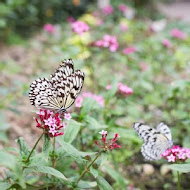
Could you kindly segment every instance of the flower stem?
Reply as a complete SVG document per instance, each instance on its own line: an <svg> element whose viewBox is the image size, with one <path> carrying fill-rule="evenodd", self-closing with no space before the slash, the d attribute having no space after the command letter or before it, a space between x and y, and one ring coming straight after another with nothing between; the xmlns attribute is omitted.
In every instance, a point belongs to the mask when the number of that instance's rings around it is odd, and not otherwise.
<svg viewBox="0 0 190 190"><path fill-rule="evenodd" d="M181 184L180 179L180 173L181 172L177 171L177 178L178 180L177 185L177 189L180 190L181 190L181 186L180 182Z"/></svg>
<svg viewBox="0 0 190 190"><path fill-rule="evenodd" d="M37 145L40 140L44 134L44 132L43 132L36 142L29 155L26 161L25 160L26 163L30 161L29 160L31 156Z"/></svg>
<svg viewBox="0 0 190 190"><path fill-rule="evenodd" d="M55 137L53 137L53 146L52 159L52 166L54 169L56 164L55 153Z"/></svg>
<svg viewBox="0 0 190 190"><path fill-rule="evenodd" d="M97 156L94 158L94 159L87 167L85 166L84 170L81 174L76 183L78 183L82 178L85 174L86 173L90 170L89 169L94 163L101 154L102 152L103 151L98 152Z"/></svg>

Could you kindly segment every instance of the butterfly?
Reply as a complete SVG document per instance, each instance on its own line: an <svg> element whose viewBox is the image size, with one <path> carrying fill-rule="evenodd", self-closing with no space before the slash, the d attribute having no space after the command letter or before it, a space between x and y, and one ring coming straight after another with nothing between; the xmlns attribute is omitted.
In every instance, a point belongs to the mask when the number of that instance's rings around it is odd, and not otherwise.
<svg viewBox="0 0 190 190"><path fill-rule="evenodd" d="M79 70L74 70L73 62L72 59L64 59L66 60L62 61L58 69L56 69L54 74L51 75L51 79L43 78L36 79L30 86L30 90L29 95L30 103L38 108L52 110L60 113L62 112L66 112L66 111L75 101L82 88L84 82L84 78L85 76L83 72Z"/></svg>
<svg viewBox="0 0 190 190"><path fill-rule="evenodd" d="M136 131L139 136L144 142L144 143L141 148L141 152L145 159L150 160L157 160L161 159L163 153L169 148L173 145L171 131L167 125L162 122L156 127L156 129L142 123L137 122L135 123L134 123L132 127Z"/></svg>

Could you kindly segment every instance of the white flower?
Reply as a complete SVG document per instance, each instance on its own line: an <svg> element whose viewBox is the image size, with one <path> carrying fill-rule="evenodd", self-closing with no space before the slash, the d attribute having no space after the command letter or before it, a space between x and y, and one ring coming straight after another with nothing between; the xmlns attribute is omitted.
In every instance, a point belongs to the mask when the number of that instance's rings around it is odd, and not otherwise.
<svg viewBox="0 0 190 190"><path fill-rule="evenodd" d="M99 132L101 135L107 135L107 131L101 130L103 131Z"/></svg>

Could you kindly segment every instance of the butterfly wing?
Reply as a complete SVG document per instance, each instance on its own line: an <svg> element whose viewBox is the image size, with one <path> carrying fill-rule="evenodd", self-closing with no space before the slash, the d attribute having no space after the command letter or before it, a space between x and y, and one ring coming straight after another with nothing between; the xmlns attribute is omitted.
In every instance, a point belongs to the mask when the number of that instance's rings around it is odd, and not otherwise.
<svg viewBox="0 0 190 190"><path fill-rule="evenodd" d="M169 141L172 141L172 138L171 131L167 125L162 122L157 126L157 128L156 129L160 132L166 136Z"/></svg>
<svg viewBox="0 0 190 190"><path fill-rule="evenodd" d="M74 68L72 59L65 59L65 60L61 62L63 63L61 63L59 68L55 70L55 73L51 75L51 80L53 84L54 87L56 88L58 81L61 82L61 81L65 81L69 75L70 76L73 72L74 74Z"/></svg>
<svg viewBox="0 0 190 190"><path fill-rule="evenodd" d="M166 129L165 124L162 124L162 128L160 123L158 126L159 126L159 129L159 130L156 129L152 128L147 125L145 125L142 123L135 123L134 122L133 127L138 134L140 138L144 141L144 143L141 148L142 155L148 160L159 160L161 157L162 153L168 149L171 145L171 144L168 140L168 139L165 135L165 134L160 131L158 131L161 130ZM169 129L168 126L167 128Z"/></svg>
<svg viewBox="0 0 190 190"><path fill-rule="evenodd" d="M57 87L56 85L56 90L58 93L59 100L60 99L62 99L63 105L62 104L62 109L68 109L74 102L76 98L80 92L82 88L84 81L84 73L79 70L76 70L74 73L69 76L68 76L66 81L58 82Z"/></svg>
<svg viewBox="0 0 190 190"><path fill-rule="evenodd" d="M40 78L36 80L32 82L32 83L30 86L29 98L32 105L33 105L37 107L42 109L59 110L62 106L58 100L57 99L57 92L55 88L52 85L51 81L50 81L46 78Z"/></svg>

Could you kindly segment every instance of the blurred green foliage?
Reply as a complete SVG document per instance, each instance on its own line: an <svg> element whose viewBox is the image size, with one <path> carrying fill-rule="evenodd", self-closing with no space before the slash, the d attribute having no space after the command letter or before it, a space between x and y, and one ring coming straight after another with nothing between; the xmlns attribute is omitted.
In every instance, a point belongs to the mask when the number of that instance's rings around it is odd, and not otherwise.
<svg viewBox="0 0 190 190"><path fill-rule="evenodd" d="M33 33L40 29L41 26L46 23L59 23L67 20L70 15L75 18L76 18L86 11L87 5L90 3L86 0L79 0L77 5L77 1L66 1L54 0L50 1L42 0L31 0L28 3L28 0L2 0L0 3L0 37L4 40L12 35L16 33L22 36L28 36Z"/></svg>

